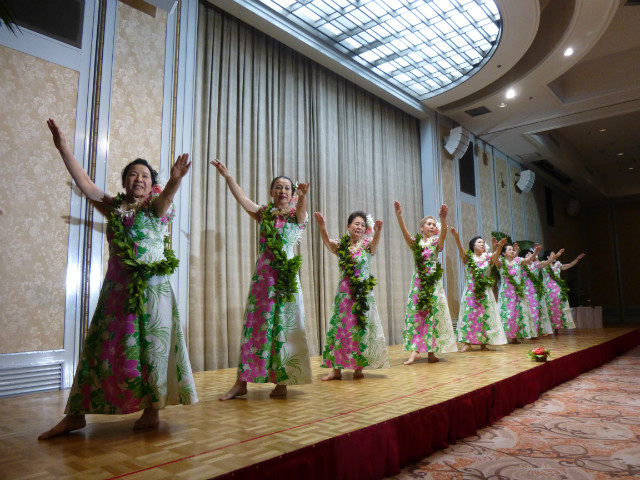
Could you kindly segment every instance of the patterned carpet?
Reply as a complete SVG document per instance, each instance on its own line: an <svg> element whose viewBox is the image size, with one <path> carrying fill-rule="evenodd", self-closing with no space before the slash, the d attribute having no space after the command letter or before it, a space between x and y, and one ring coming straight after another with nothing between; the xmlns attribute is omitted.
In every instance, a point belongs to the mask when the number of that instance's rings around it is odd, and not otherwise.
<svg viewBox="0 0 640 480"><path fill-rule="evenodd" d="M514 412L492 426L479 431L477 436L467 438L449 447L404 468L401 473L391 478L395 480L421 479L434 480L465 479L500 480L611 479L640 478L640 346L606 364L542 394L538 401Z"/></svg>

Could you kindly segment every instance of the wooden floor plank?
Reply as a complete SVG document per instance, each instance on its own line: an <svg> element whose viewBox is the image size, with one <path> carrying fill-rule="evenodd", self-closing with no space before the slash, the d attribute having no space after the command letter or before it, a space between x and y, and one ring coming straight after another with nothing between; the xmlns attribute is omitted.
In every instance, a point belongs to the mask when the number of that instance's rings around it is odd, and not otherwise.
<svg viewBox="0 0 640 480"><path fill-rule="evenodd" d="M0 477L13 479L70 478L98 478L155 479L172 478L195 479L209 478L362 428L459 396L534 367L526 356L527 351L537 346L543 346L552 350L550 360L605 342L629 332L633 328L607 328L564 331L558 336L521 344L492 347L493 351L443 354L439 363L428 364L425 358L408 367L402 364L408 355L398 346L389 347L391 369L365 371L365 379L353 380L351 372L345 372L341 381L321 382L320 378L329 371L319 367L320 358L312 358L314 384L290 388L287 399L269 398L270 385L249 385L249 392L245 397L221 403L217 398L226 392L235 379L235 369L195 373L195 377L200 401L197 405L169 407L161 412L161 426L148 432L132 432L132 426L138 415L114 416L87 415L87 427L75 433L46 441L37 441L37 435L49 428L62 417L68 391L52 392L0 399L4 421L0 429Z"/></svg>

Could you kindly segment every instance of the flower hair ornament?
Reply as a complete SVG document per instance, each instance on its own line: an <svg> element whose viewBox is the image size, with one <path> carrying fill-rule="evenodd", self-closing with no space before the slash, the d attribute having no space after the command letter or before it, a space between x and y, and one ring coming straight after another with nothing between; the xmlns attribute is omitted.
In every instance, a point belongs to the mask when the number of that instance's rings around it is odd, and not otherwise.
<svg viewBox="0 0 640 480"><path fill-rule="evenodd" d="M373 215L367 214L366 217L366 227L365 234L368 235L372 233L374 224L374 220L372 216Z"/></svg>
<svg viewBox="0 0 640 480"><path fill-rule="evenodd" d="M441 223L437 221L436 224L436 231L435 235L438 236L440 235L441 229Z"/></svg>

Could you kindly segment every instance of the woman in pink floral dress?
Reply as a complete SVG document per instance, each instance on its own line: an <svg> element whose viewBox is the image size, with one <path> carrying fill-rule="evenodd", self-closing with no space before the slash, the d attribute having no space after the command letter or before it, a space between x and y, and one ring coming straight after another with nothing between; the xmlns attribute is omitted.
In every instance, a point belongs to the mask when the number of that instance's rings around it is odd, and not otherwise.
<svg viewBox="0 0 640 480"><path fill-rule="evenodd" d="M389 363L385 339L372 289L376 282L370 271L371 257L375 254L380 238L382 227L382 220L375 221L373 238L366 236L370 231L372 220L368 220L365 212L357 211L350 215L347 224L348 235L344 235L340 240L330 239L326 227L326 222L321 213L316 212L314 216L318 224L323 242L331 252L338 255L341 276L336 295L322 359L321 367L332 368L332 372L322 378L323 381L342 379L341 369L354 369L353 379L363 378L362 368L380 368L389 367Z"/></svg>
<svg viewBox="0 0 640 480"><path fill-rule="evenodd" d="M554 261L556 257L563 253L561 251L553 257L543 262L538 261L538 255L530 248L519 252L520 257L527 260L531 258L532 262L527 265L523 265L522 272L524 289L535 333L534 338L540 335L549 335L553 333L547 310L545 295L545 289L540 271Z"/></svg>
<svg viewBox="0 0 640 480"><path fill-rule="evenodd" d="M272 180L270 191L272 199L268 205L258 205L246 197L223 163L216 159L211 162L226 181L230 191L246 212L260 224L258 257L248 296L236 384L219 400L227 400L247 393L247 383L274 383L271 397L284 397L287 393L287 385L298 385L312 382L311 368L304 324L304 306L298 272L301 266L301 257L293 252L307 223L307 195L310 183L302 183L295 188L291 180L283 175Z"/></svg>
<svg viewBox="0 0 640 480"><path fill-rule="evenodd" d="M126 193L114 197L103 192L90 178L75 158L57 124L50 118L47 123L52 134L54 143L75 183L92 205L108 219L107 234L109 245L108 267L96 308L87 333L65 411L66 415L56 426L40 435L41 440L82 428L86 425L85 414L126 414L142 410L144 414L134 423L134 429L151 428L159 423L159 410L170 404L191 404L197 402L197 395L175 300L169 279L178 262L173 253L165 244L169 223L173 215L172 200L190 166L187 154L180 155L171 169L170 179L163 191L156 182L156 173L146 160L138 159L128 164L122 172L122 183Z"/></svg>
<svg viewBox="0 0 640 480"><path fill-rule="evenodd" d="M460 311L457 326L457 340L466 345L459 351L464 352L471 350L471 344L481 344L481 350L488 350L487 345L501 345L507 342L502 323L499 316L495 297L492 290L491 265L495 263L507 238L504 238L497 243L497 248L490 256L486 251L484 240L479 236L472 238L469 244L469 251L465 251L455 228L450 228L451 232L455 239L461 259L465 265L465 285L460 304Z"/></svg>
<svg viewBox="0 0 640 480"><path fill-rule="evenodd" d="M412 277L405 317L404 350L412 352L404 364L410 365L420 358L420 352L428 352L427 362L434 363L439 361L435 354L455 352L458 350L442 279L442 267L437 259L444 246L447 230L446 219L449 207L442 205L439 213L440 226L433 216L425 216L420 223L420 232L413 238L407 228L402 215L402 206L397 200L394 204L396 216L405 241L414 254L414 273Z"/></svg>
<svg viewBox="0 0 640 480"><path fill-rule="evenodd" d="M557 261L543 269L543 281L545 286L547 306L554 333L558 334L560 328L571 329L575 329L575 324L572 317L568 301L568 294L569 290L560 276L560 272L568 269L576 265L586 254L582 253L568 264L563 264ZM545 260L557 255L552 251L545 251L544 256Z"/></svg>

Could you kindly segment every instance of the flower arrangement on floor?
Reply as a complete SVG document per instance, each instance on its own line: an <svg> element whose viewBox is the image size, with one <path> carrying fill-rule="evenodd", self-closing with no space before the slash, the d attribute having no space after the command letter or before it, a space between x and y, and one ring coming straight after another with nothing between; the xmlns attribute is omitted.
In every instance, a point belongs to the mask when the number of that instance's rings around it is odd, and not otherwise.
<svg viewBox="0 0 640 480"><path fill-rule="evenodd" d="M538 347L529 351L527 355L532 361L545 362L551 354L550 350L546 349L542 347Z"/></svg>

